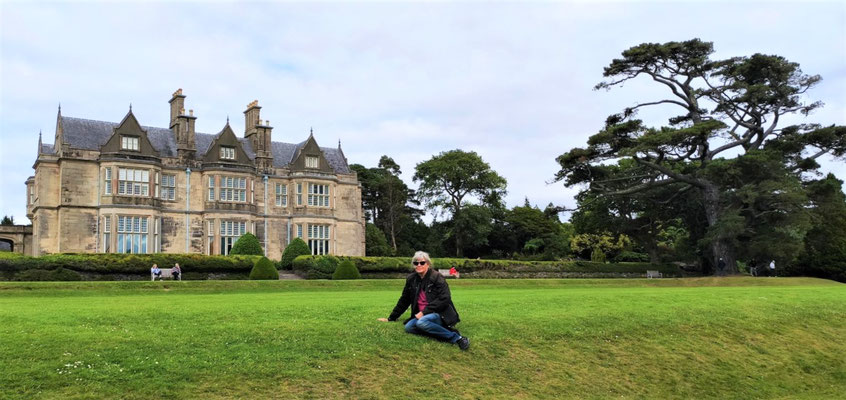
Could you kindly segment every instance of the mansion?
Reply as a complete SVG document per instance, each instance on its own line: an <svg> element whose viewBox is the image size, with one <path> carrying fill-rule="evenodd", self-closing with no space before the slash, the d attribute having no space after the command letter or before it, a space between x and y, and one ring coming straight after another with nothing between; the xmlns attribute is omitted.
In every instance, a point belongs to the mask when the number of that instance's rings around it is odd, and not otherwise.
<svg viewBox="0 0 846 400"><path fill-rule="evenodd" d="M185 96L179 88L170 99L170 120L167 128L142 126L130 110L119 123L92 120L63 116L59 107L54 144L42 144L40 136L34 175L27 179L27 216L32 220L32 244L30 254L36 256L48 253L177 253L228 254L234 241L246 232L255 234L269 258L278 259L292 238L301 237L309 246L314 254L364 256L365 228L361 200L361 189L355 173L351 171L341 148L319 147L313 135L298 144L272 141L270 121L262 120L257 100L250 103L245 111L244 137L237 137L228 121L218 134L196 133L194 111L185 112Z"/></svg>

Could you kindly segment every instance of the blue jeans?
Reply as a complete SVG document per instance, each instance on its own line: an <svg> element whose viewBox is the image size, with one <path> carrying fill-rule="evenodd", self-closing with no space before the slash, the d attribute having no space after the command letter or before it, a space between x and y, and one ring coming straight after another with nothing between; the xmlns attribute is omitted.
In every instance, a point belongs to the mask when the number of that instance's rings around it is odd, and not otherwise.
<svg viewBox="0 0 846 400"><path fill-rule="evenodd" d="M420 320L413 318L405 324L405 331L409 333L432 337L444 341L455 343L461 336L457 333L446 329L442 324L442 319L438 313L432 313L423 316Z"/></svg>

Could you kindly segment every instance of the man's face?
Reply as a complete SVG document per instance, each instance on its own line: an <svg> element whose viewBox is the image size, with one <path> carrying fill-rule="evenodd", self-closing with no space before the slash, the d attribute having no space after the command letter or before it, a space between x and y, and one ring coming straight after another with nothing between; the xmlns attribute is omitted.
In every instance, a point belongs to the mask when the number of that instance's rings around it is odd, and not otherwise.
<svg viewBox="0 0 846 400"><path fill-rule="evenodd" d="M429 267L428 262L423 259L416 259L413 263L415 270L418 274L425 274Z"/></svg>

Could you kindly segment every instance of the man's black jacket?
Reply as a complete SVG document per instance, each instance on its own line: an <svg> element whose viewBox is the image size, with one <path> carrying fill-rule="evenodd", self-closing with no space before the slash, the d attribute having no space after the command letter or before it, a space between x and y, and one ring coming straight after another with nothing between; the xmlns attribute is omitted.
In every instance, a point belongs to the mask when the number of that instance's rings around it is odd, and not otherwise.
<svg viewBox="0 0 846 400"><path fill-rule="evenodd" d="M444 277L434 269L430 268L422 279L418 273L414 272L408 275L403 291L394 309L388 319L394 321L401 316L411 304L412 310L411 314L413 318L419 311L417 301L419 291L424 289L428 304L422 312L425 315L433 313L438 313L441 317L445 326L452 327L460 321L459 316L451 300L451 296L449 288Z"/></svg>

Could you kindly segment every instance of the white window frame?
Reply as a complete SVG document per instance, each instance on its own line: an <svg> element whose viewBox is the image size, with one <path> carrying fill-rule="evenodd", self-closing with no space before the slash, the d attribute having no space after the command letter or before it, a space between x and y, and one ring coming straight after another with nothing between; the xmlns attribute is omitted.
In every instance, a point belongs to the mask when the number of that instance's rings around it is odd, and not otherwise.
<svg viewBox="0 0 846 400"><path fill-rule="evenodd" d="M299 182L297 183L296 184L296 190L297 206L301 206L303 204L302 199L302 187L303 183Z"/></svg>
<svg viewBox="0 0 846 400"><path fill-rule="evenodd" d="M111 249L110 237L111 237L111 216L104 216L103 219L103 250L102 248L103 253L109 253Z"/></svg>
<svg viewBox="0 0 846 400"><path fill-rule="evenodd" d="M283 207L287 207L287 184L283 184L277 183L276 186L276 206Z"/></svg>
<svg viewBox="0 0 846 400"><path fill-rule="evenodd" d="M124 150L139 151L140 147L140 138L136 136L121 135L121 149Z"/></svg>
<svg viewBox="0 0 846 400"><path fill-rule="evenodd" d="M305 167L315 169L319 168L319 157L317 156L306 156L305 159Z"/></svg>
<svg viewBox="0 0 846 400"><path fill-rule="evenodd" d="M329 192L329 184L324 184L308 183L308 206L313 207L330 207Z"/></svg>
<svg viewBox="0 0 846 400"><path fill-rule="evenodd" d="M145 254L149 252L148 233L148 217L144 216L118 216L118 222L117 233L118 243L115 250L119 253L134 254Z"/></svg>
<svg viewBox="0 0 846 400"><path fill-rule="evenodd" d="M220 146L220 158L226 160L236 160L235 147L227 146Z"/></svg>
<svg viewBox="0 0 846 400"><path fill-rule="evenodd" d="M104 189L104 194L108 195L112 195L112 169L111 167L107 167L105 168L104 177L105 186Z"/></svg>
<svg viewBox="0 0 846 400"><path fill-rule="evenodd" d="M214 243L214 220L209 220L207 221L208 229L207 227L208 233L207 254L209 255L213 255Z"/></svg>
<svg viewBox="0 0 846 400"><path fill-rule="evenodd" d="M246 233L246 221L236 221L222 220L220 223L220 241L221 243L220 254L224 255L228 255L232 246L239 237Z"/></svg>
<svg viewBox="0 0 846 400"><path fill-rule="evenodd" d="M165 200L175 200L176 186L176 174L162 174L161 181L161 198Z"/></svg>
<svg viewBox="0 0 846 400"><path fill-rule="evenodd" d="M247 180L245 177L221 176L220 180L219 199L220 201L245 203L246 199L247 186L246 184Z"/></svg>
<svg viewBox="0 0 846 400"><path fill-rule="evenodd" d="M208 195L208 200L211 201L215 201L215 176L209 176L209 181L208 186L209 190Z"/></svg>
<svg viewBox="0 0 846 400"><path fill-rule="evenodd" d="M126 168L119 168L118 179L118 194L126 196L149 196L149 170Z"/></svg>
<svg viewBox="0 0 846 400"><path fill-rule="evenodd" d="M309 249L310 248L313 255L321 255L330 254L330 232L331 228L330 225L324 224L308 224L307 228Z"/></svg>

